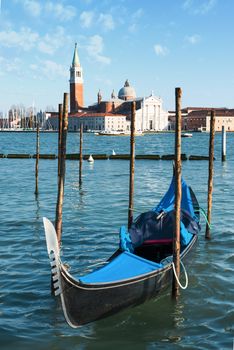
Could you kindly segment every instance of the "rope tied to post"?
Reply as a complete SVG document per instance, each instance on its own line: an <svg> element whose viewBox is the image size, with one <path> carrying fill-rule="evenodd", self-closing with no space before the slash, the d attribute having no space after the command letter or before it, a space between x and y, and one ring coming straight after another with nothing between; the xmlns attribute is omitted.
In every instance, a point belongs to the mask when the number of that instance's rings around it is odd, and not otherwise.
<svg viewBox="0 0 234 350"><path fill-rule="evenodd" d="M195 213L196 211L202 214L206 222L206 223L211 230L211 225L208 220L205 210L201 207L196 207L195 209Z"/></svg>
<svg viewBox="0 0 234 350"><path fill-rule="evenodd" d="M184 265L180 259L180 263L184 271L185 277L185 286L182 286L176 273L174 262L172 262L172 266L174 274L175 277L177 282L181 289L185 290L188 286L188 276Z"/></svg>

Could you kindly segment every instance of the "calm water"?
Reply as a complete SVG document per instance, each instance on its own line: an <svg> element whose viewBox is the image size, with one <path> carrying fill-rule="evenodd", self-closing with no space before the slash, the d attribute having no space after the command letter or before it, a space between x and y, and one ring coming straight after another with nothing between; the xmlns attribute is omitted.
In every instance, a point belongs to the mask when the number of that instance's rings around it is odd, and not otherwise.
<svg viewBox="0 0 234 350"><path fill-rule="evenodd" d="M43 215L54 221L57 186L57 162L53 160L41 160L39 166L39 196L36 201L34 194L34 160L0 159L0 219L0 349L7 349L150 349L232 349L234 326L234 286L233 282L234 246L233 185L234 163L234 134L227 134L227 161L223 166L220 160L220 147L221 135L216 135L215 146L216 155L212 219L212 241L206 242L204 238L204 223L198 246L188 269L189 279L189 288L182 292L177 306L170 300L170 290L158 299L127 310L107 319L96 322L76 330L69 328L64 320L59 303L50 294L50 272L42 223ZM78 180L78 163L74 161L67 161L67 170L64 209L63 260L69 263L72 267L71 273L78 276L87 271L89 265L101 261L107 257L117 248L119 227L127 222L129 161L104 160L96 162L92 165L84 162L83 188L79 191ZM172 165L170 161L140 161L136 161L135 197L135 208L140 211L148 210L156 204L169 185L172 172ZM207 177L208 161L185 161L183 165L183 175L193 188L202 207L206 209ZM84 135L84 153L111 153L113 149L118 153L127 153L129 148L129 137L96 137L92 135ZM173 154L174 137L171 133L161 135L149 135L137 138L136 153ZM0 134L0 153L35 153L35 134ZM194 134L193 139L182 139L183 152L189 154L208 154L208 134ZM41 134L41 153L57 153L57 134ZM79 138L78 134L68 134L68 152L79 152Z"/></svg>

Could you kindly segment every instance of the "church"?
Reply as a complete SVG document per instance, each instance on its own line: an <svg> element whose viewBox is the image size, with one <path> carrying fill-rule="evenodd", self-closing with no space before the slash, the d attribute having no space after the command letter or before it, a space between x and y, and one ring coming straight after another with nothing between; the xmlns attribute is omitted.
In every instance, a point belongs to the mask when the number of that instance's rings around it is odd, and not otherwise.
<svg viewBox="0 0 234 350"><path fill-rule="evenodd" d="M78 54L77 43L75 46L72 63L70 69L70 104L69 123L68 125L69 131L78 131L82 122L84 131L126 131L130 130L131 112L131 105L134 100L136 103L136 130L141 131L158 131L167 130L168 126L168 113L163 109L161 97L154 96L153 92L147 97L137 97L135 90L130 84L128 80L126 80L123 87L119 90L117 97L113 89L109 100L103 100L100 89L97 94L97 102L90 106L85 107L84 102L84 86L83 71ZM47 124L55 130L58 130L58 115L57 113L50 116Z"/></svg>

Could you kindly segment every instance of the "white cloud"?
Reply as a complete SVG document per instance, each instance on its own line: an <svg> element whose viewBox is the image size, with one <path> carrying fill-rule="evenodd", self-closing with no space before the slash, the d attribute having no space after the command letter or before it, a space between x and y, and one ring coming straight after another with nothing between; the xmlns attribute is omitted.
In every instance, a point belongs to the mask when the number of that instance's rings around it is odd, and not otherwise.
<svg viewBox="0 0 234 350"><path fill-rule="evenodd" d="M187 42L193 45L194 45L200 42L201 38L200 35L196 34L195 34L191 36L186 36L185 39Z"/></svg>
<svg viewBox="0 0 234 350"><path fill-rule="evenodd" d="M34 47L39 37L38 33L32 31L30 28L26 27L21 27L19 32L10 29L5 31L1 31L0 34L0 45L8 47L19 47L23 49L25 51L27 51Z"/></svg>
<svg viewBox="0 0 234 350"><path fill-rule="evenodd" d="M112 30L115 28L115 24L113 18L111 14L107 14L101 13L99 16L92 11L83 11L80 16L80 23L81 27L85 28L89 28L93 26L95 24L101 24L101 28L105 30ZM95 23L94 20L94 19L96 19Z"/></svg>
<svg viewBox="0 0 234 350"><path fill-rule="evenodd" d="M18 2L22 4L26 12L32 16L37 17L39 17L41 14L56 18L57 20L62 21L68 21L72 19L76 16L76 8L73 6L69 5L65 5L61 2L57 1L49 1L29 0L15 0L15 2Z"/></svg>
<svg viewBox="0 0 234 350"><path fill-rule="evenodd" d="M47 33L44 37L41 37L38 41L38 50L42 52L51 55L55 53L58 49L64 46L66 42L70 41L70 37L66 35L65 36L65 31L63 27L59 26L55 29L57 30L52 34Z"/></svg>
<svg viewBox="0 0 234 350"><path fill-rule="evenodd" d="M38 43L38 47L39 51L40 51L47 54L51 55L53 54L55 50L53 46L47 41L47 37L45 37L45 40L43 40Z"/></svg>
<svg viewBox="0 0 234 350"><path fill-rule="evenodd" d="M207 0L209 1L205 1L201 6L200 9L200 13L203 14L207 13L215 6L216 2L216 0Z"/></svg>
<svg viewBox="0 0 234 350"><path fill-rule="evenodd" d="M139 19L143 16L143 12L142 8L140 8L132 14L130 18L130 24L128 28L129 32L133 33L136 32L137 28L137 26Z"/></svg>
<svg viewBox="0 0 234 350"><path fill-rule="evenodd" d="M193 4L193 0L185 0L182 6L184 9L190 9L191 8Z"/></svg>
<svg viewBox="0 0 234 350"><path fill-rule="evenodd" d="M141 8L140 7L137 11L132 14L132 18L133 20L137 20L141 18L143 14L143 9Z"/></svg>
<svg viewBox="0 0 234 350"><path fill-rule="evenodd" d="M35 79L42 79L42 77L46 77L47 79L54 80L59 77L67 77L68 79L69 72L68 74L68 69L62 65L52 60L41 60L37 62L39 63L33 63L29 65L30 70L32 71L31 76Z"/></svg>
<svg viewBox="0 0 234 350"><path fill-rule="evenodd" d="M168 48L159 44L155 44L157 45L154 45L154 50L157 56L164 56L168 54L169 52Z"/></svg>
<svg viewBox="0 0 234 350"><path fill-rule="evenodd" d="M105 14L101 13L99 17L98 22L105 28L103 29L109 30L113 30L115 28L115 24L113 18L111 14Z"/></svg>
<svg viewBox="0 0 234 350"><path fill-rule="evenodd" d="M87 28L91 27L93 23L94 13L95 12L89 11L91 12L85 11L81 13L80 18L80 23L83 28Z"/></svg>
<svg viewBox="0 0 234 350"><path fill-rule="evenodd" d="M128 28L129 32L134 33L135 32L137 27L136 23L131 24Z"/></svg>
<svg viewBox="0 0 234 350"><path fill-rule="evenodd" d="M63 21L68 21L72 19L76 16L76 9L74 6L68 5L66 6L61 3L49 1L47 1L45 5L45 10L48 14L57 18L58 20Z"/></svg>
<svg viewBox="0 0 234 350"><path fill-rule="evenodd" d="M39 2L34 0L25 0L23 4L24 7L27 12L31 15L35 17L36 17L40 16L41 12L41 6Z"/></svg>
<svg viewBox="0 0 234 350"><path fill-rule="evenodd" d="M21 61L20 59L16 57L12 59L7 59L4 57L0 56L0 74L1 76L5 75L6 71L8 73L14 72L12 73L19 73L20 71L20 67Z"/></svg>
<svg viewBox="0 0 234 350"><path fill-rule="evenodd" d="M30 69L36 71L34 70L38 70L38 65L36 64L30 64L29 67Z"/></svg>
<svg viewBox="0 0 234 350"><path fill-rule="evenodd" d="M7 60L5 67L6 65L6 71L9 72L20 72L20 66L21 60L19 58L15 58L8 61Z"/></svg>
<svg viewBox="0 0 234 350"><path fill-rule="evenodd" d="M47 33L43 36L41 36L37 33L32 31L30 28L24 27L20 28L19 32L13 31L15 30L10 29L6 31L0 31L0 46L11 47L16 47L22 49L26 51L37 48L41 52L51 55L55 53L59 48L63 47L66 43L71 41L70 36L65 35L65 31L63 27L58 26L53 33L54 34Z"/></svg>
<svg viewBox="0 0 234 350"><path fill-rule="evenodd" d="M43 60L45 61L41 61L41 68L42 72L47 78L52 79L56 78L57 77L67 77L68 75L68 69L62 65L55 62L56 61L48 60Z"/></svg>
<svg viewBox="0 0 234 350"><path fill-rule="evenodd" d="M111 60L109 57L105 56L102 54L104 45L102 36L97 35L95 35L89 38L89 42L86 47L88 53L90 57L94 59L98 62L105 64L110 64Z"/></svg>
<svg viewBox="0 0 234 350"><path fill-rule="evenodd" d="M183 8L184 9L191 13L195 15L204 15L210 11L216 4L217 0L203 0L198 3L198 1L192 0L185 0L182 6Z"/></svg>

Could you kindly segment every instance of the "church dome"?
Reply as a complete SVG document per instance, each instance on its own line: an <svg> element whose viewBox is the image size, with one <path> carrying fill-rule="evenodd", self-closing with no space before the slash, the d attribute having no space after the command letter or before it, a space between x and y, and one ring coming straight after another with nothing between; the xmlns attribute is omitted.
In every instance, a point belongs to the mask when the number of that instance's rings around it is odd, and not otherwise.
<svg viewBox="0 0 234 350"><path fill-rule="evenodd" d="M120 89L118 94L118 98L124 100L128 100L136 98L136 93L134 88L130 86L129 82L130 81L126 80L124 85L125 86Z"/></svg>

